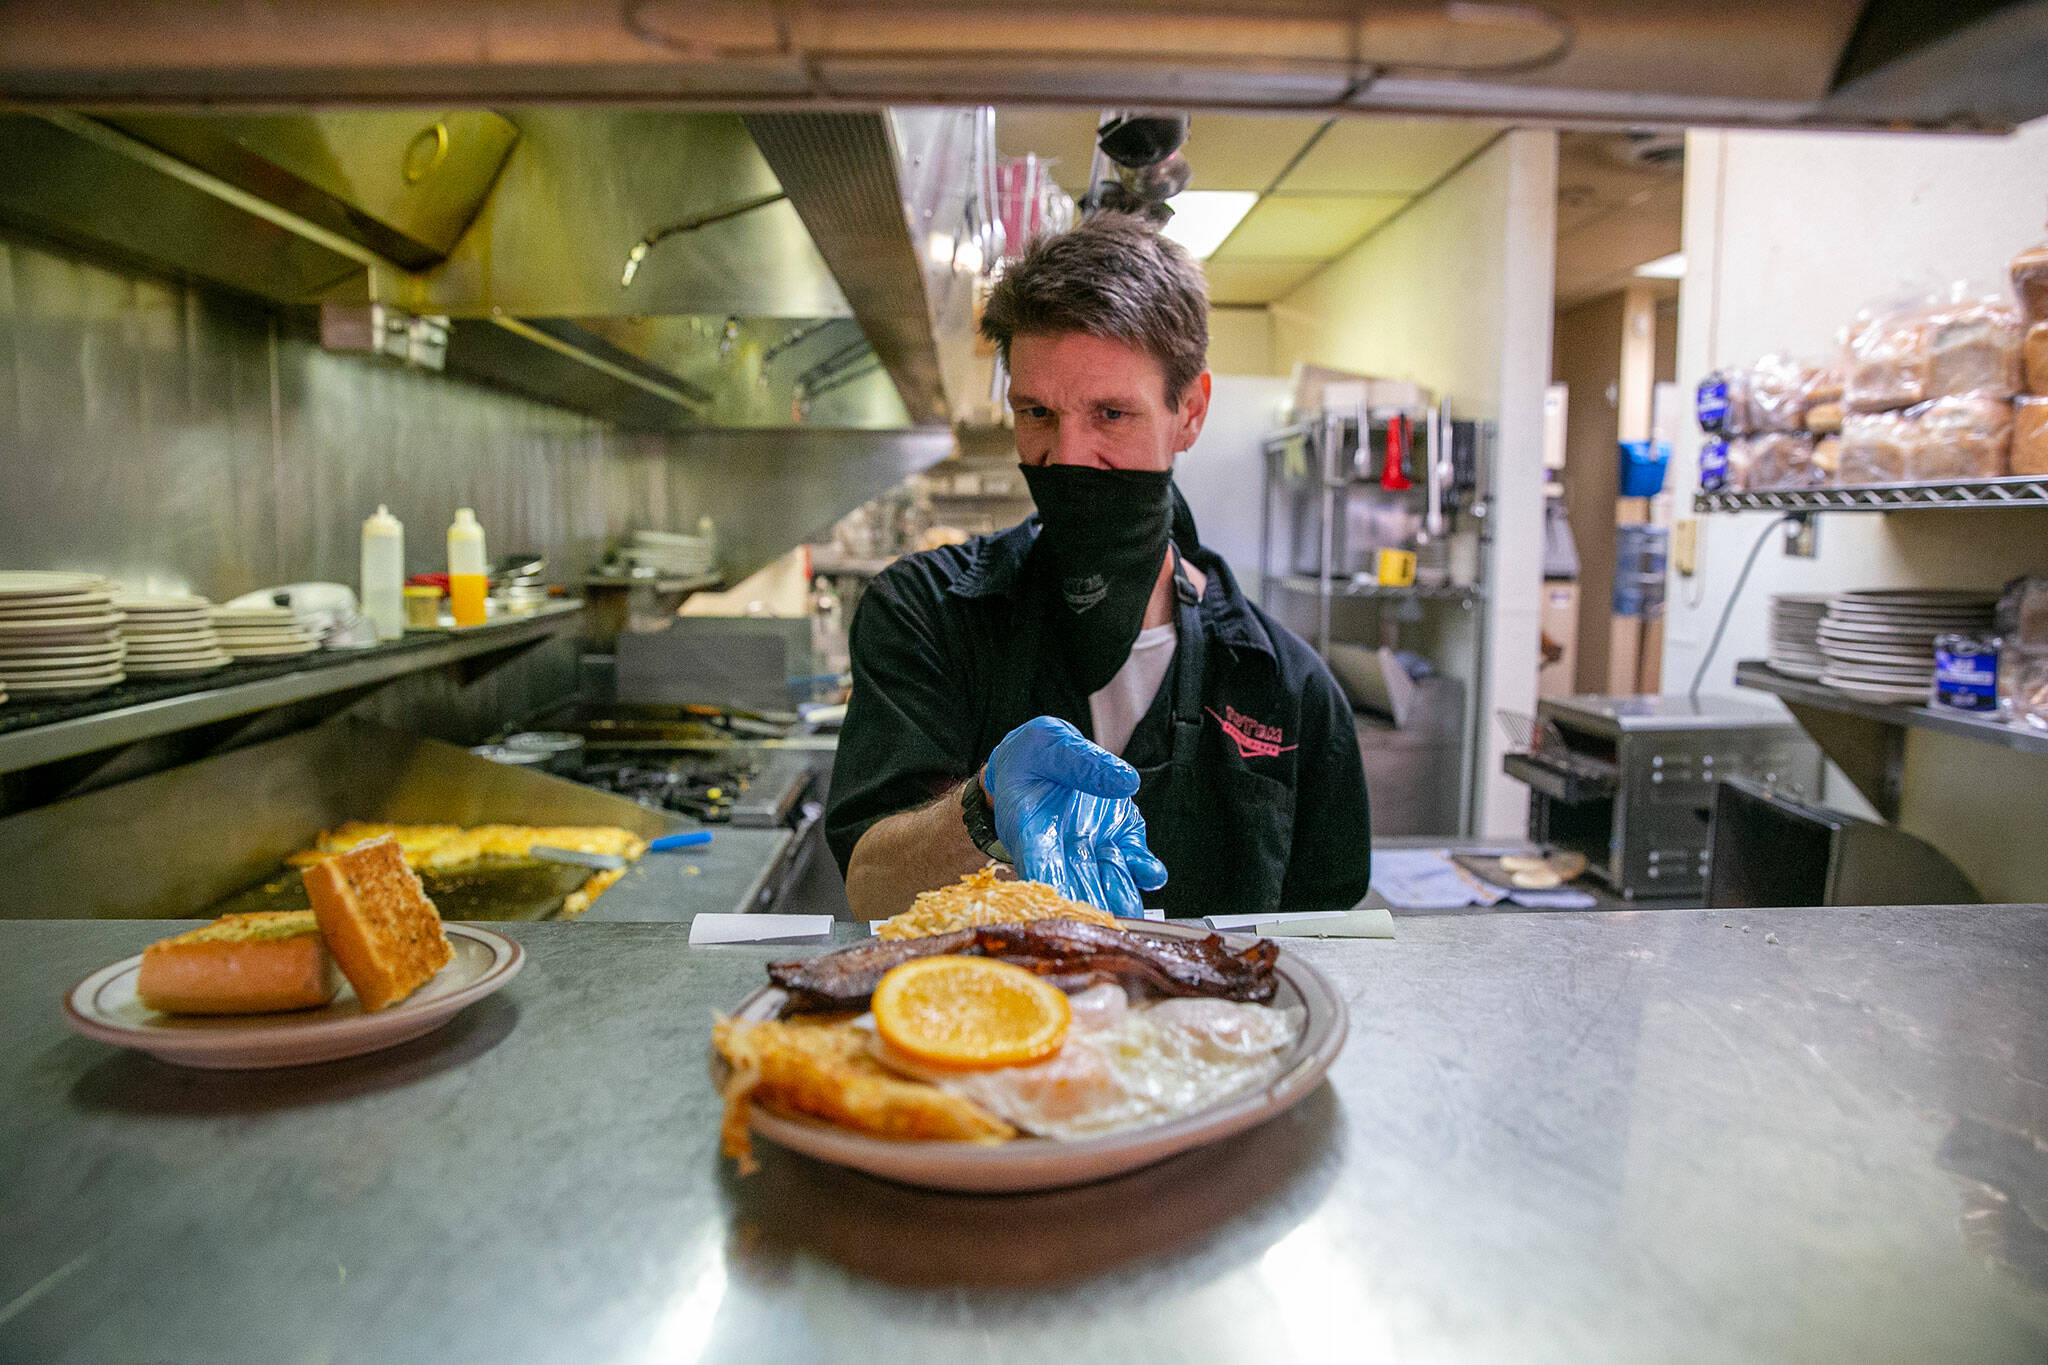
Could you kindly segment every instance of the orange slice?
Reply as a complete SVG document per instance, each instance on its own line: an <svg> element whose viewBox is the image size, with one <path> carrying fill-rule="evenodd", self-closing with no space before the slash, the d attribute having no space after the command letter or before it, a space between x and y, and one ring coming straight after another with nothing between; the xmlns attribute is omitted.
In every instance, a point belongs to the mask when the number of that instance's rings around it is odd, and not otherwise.
<svg viewBox="0 0 2048 1365"><path fill-rule="evenodd" d="M1071 1018L1067 997L1056 987L1020 967L981 957L941 955L905 962L886 973L873 993L871 1005L880 1038L903 1054L926 1065L965 1071L1024 1065L1043 1060L1061 1049Z"/></svg>

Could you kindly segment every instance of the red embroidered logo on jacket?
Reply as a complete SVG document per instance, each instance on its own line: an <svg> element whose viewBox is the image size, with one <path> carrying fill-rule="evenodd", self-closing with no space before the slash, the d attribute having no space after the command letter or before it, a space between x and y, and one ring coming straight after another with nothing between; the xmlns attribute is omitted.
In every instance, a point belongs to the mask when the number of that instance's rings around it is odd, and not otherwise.
<svg viewBox="0 0 2048 1365"><path fill-rule="evenodd" d="M1224 715L1219 715L1211 708L1204 708L1219 724L1225 734L1234 744L1242 758L1271 757L1295 749L1298 745L1283 745L1284 734L1279 727L1263 724L1226 705Z"/></svg>

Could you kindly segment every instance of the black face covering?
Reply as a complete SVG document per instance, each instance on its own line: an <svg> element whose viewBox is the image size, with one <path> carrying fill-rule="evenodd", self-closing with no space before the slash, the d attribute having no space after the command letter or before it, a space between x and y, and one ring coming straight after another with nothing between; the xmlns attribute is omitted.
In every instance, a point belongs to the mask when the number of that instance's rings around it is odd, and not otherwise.
<svg viewBox="0 0 2048 1365"><path fill-rule="evenodd" d="M1043 523L1038 545L1049 557L1059 602L1054 614L1077 683L1090 694L1106 685L1128 659L1168 548L1173 509L1171 473L1099 469L1069 465L1020 466Z"/></svg>

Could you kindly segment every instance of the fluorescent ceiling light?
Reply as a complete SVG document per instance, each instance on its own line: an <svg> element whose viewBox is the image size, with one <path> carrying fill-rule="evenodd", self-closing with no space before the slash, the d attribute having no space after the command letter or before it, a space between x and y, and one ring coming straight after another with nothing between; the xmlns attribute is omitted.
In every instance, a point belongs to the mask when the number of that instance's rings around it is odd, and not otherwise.
<svg viewBox="0 0 2048 1365"><path fill-rule="evenodd" d="M1205 259L1213 254L1257 202L1259 195L1253 191L1209 191L1189 190L1176 195L1169 203L1175 213L1162 229L1162 235L1182 246L1198 259Z"/></svg>
<svg viewBox="0 0 2048 1365"><path fill-rule="evenodd" d="M1674 279L1683 278L1686 272L1686 257L1681 251L1648 262L1635 268L1634 275L1647 278Z"/></svg>

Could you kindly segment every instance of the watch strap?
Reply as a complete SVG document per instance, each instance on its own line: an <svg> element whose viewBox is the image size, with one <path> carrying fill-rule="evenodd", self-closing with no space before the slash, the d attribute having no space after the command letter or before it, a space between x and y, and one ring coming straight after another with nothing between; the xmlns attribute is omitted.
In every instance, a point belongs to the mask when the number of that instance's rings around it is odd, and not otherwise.
<svg viewBox="0 0 2048 1365"><path fill-rule="evenodd" d="M1005 863L1012 863L1011 855L1002 843L996 827L993 810L984 791L978 771L962 787L960 800L963 823L970 837L979 849L990 858Z"/></svg>

